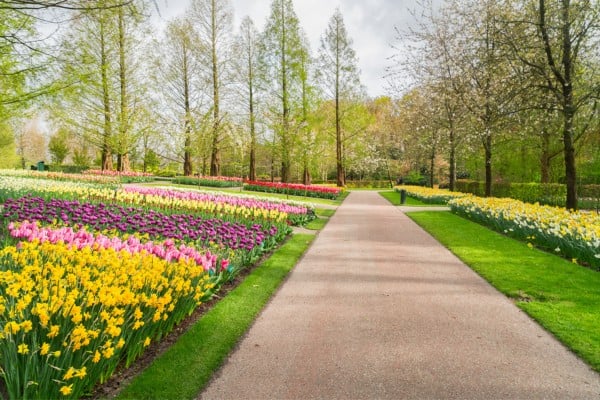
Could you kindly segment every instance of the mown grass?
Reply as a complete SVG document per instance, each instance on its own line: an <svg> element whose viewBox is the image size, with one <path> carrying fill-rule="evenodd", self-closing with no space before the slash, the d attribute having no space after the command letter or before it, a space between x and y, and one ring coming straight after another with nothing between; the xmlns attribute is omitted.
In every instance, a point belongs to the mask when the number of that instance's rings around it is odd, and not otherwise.
<svg viewBox="0 0 600 400"><path fill-rule="evenodd" d="M380 191L379 194L389 201L392 205L397 206L403 205L404 206L435 206L435 205L424 203L418 200L411 197L407 196L405 204L401 204L401 200L399 192L388 190L390 191Z"/></svg>
<svg viewBox="0 0 600 400"><path fill-rule="evenodd" d="M249 275L244 280L241 284L221 300L195 324L172 346L120 392L118 399L193 399L198 395L246 331L272 295L309 246L315 235L296 234Z"/></svg>
<svg viewBox="0 0 600 400"><path fill-rule="evenodd" d="M322 230L329 220L330 217L335 213L335 209L327 209L317 208L315 211L317 218L307 224L305 227L310 230Z"/></svg>
<svg viewBox="0 0 600 400"><path fill-rule="evenodd" d="M524 243L509 238L448 212L416 212L408 214L411 218L440 241L475 271L487 280L500 291L514 300L516 304L600 373L600 288L600 273L572 263L549 253L530 248Z"/></svg>

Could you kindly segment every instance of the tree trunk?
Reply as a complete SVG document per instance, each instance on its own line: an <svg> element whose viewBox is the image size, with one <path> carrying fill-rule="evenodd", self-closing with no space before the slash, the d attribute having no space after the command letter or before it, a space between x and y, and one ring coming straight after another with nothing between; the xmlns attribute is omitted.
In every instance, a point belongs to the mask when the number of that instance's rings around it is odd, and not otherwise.
<svg viewBox="0 0 600 400"><path fill-rule="evenodd" d="M256 180L256 133L254 109L254 99L253 76L252 59L250 55L248 60L249 74L249 110L250 118L250 146L249 169L249 178L252 182Z"/></svg>
<svg viewBox="0 0 600 400"><path fill-rule="evenodd" d="M452 126L450 130L449 143L450 148L449 167L449 191L455 191L456 185L456 153L455 132Z"/></svg>
<svg viewBox="0 0 600 400"><path fill-rule="evenodd" d="M549 173L551 156L550 155L550 136L547 127L543 125L542 132L542 145L540 161L540 171L541 177L540 182L543 184L549 183L550 181Z"/></svg>
<svg viewBox="0 0 600 400"><path fill-rule="evenodd" d="M564 80L562 85L562 89L564 102L563 106L564 120L563 140L564 146L565 172L567 190L566 207L568 209L577 210L578 206L577 191L577 183L575 153L574 142L574 125L575 107L573 97L573 78L572 80L573 64L570 25L570 0L562 0L562 13L563 23L562 32L563 46L562 63L564 71Z"/></svg>
<svg viewBox="0 0 600 400"><path fill-rule="evenodd" d="M339 49L339 33L336 37L336 69L335 76L336 74L335 91L335 110L336 132L336 156L337 178L337 187L344 187L346 183L343 161L342 135L341 128L340 101L340 92L339 94L340 86L340 60Z"/></svg>
<svg viewBox="0 0 600 400"><path fill-rule="evenodd" d="M100 64L103 96L104 116L104 122L101 153L101 170L112 170L112 158L110 142L112 131L111 113L108 77L108 63L106 51L104 21L100 20L100 36L101 66Z"/></svg>
<svg viewBox="0 0 600 400"><path fill-rule="evenodd" d="M485 197L490 197L492 194L492 135L488 132L484 140L485 140L484 146L485 150Z"/></svg>
<svg viewBox="0 0 600 400"><path fill-rule="evenodd" d="M429 179L430 185L428 185L432 188L434 187L435 165L436 149L433 145L432 149L430 161L430 175Z"/></svg>
<svg viewBox="0 0 600 400"><path fill-rule="evenodd" d="M286 23L284 1L281 2L282 28L281 47L282 91L282 116L281 149L281 153L282 157L281 162L281 182L286 183L290 181L290 164L289 155L290 151L288 138L289 134L289 125L290 111L288 87L288 68L286 54L287 49L286 45L287 37Z"/></svg>
<svg viewBox="0 0 600 400"><path fill-rule="evenodd" d="M189 135L186 135L185 141L184 160L184 175L187 176L191 176L193 173L192 163L191 156L190 148L191 146L191 139Z"/></svg>
<svg viewBox="0 0 600 400"><path fill-rule="evenodd" d="M125 38L123 8L119 8L118 18L119 26L119 67L120 89L120 120L119 151L118 171L129 171L128 148L128 137L129 131L128 127L129 119L127 101L127 94L126 81L127 77L126 72L125 47Z"/></svg>
<svg viewBox="0 0 600 400"><path fill-rule="evenodd" d="M575 158L573 117L574 114L572 105L566 105L565 110L565 119L563 137L564 149L565 169L566 185L567 189L566 208L572 210L577 210L578 206L577 191L576 165Z"/></svg>
<svg viewBox="0 0 600 400"><path fill-rule="evenodd" d="M183 168L184 176L190 176L193 174L193 170L191 154L191 113L189 79L190 81L188 66L188 58L187 60L188 53L184 42L182 44L183 66L184 99L185 124L184 129L185 129L184 152L184 163Z"/></svg>
<svg viewBox="0 0 600 400"><path fill-rule="evenodd" d="M212 0L211 18L212 30L211 46L212 56L212 68L213 90L213 121L212 144L211 155L210 176L216 176L220 175L220 153L219 146L220 124L219 93L218 60L216 49L217 44L216 29L217 24L216 17L216 7L215 0Z"/></svg>
<svg viewBox="0 0 600 400"><path fill-rule="evenodd" d="M310 185L311 183L312 178L311 177L310 170L307 163L306 162L303 168L303 184L306 185Z"/></svg>

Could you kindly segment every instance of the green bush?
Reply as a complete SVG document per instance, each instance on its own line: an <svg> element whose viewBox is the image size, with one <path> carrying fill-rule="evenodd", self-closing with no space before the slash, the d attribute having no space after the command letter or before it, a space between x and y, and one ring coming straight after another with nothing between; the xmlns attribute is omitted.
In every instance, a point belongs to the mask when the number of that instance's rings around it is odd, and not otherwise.
<svg viewBox="0 0 600 400"><path fill-rule="evenodd" d="M565 185L559 184L521 183L495 182L492 186L492 196L501 198L504 197L523 201L529 203L535 203L537 202L541 204L559 206L563 205L566 197L566 189ZM485 193L485 183L481 182L469 180L458 180L456 183L456 190L460 192L473 194L482 197Z"/></svg>
<svg viewBox="0 0 600 400"><path fill-rule="evenodd" d="M347 181L345 186L349 189L356 188L371 188L375 189L386 188L391 188L390 181L386 180L364 180L362 181Z"/></svg>
<svg viewBox="0 0 600 400"><path fill-rule="evenodd" d="M50 171L66 173L71 174L79 174L86 170L90 169L89 168L88 166L70 165L62 165L52 164L48 166Z"/></svg>
<svg viewBox="0 0 600 400"><path fill-rule="evenodd" d="M185 185L191 185L213 187L221 188L234 187L238 187L242 185L242 182L234 181L228 181L212 179L204 178L200 178L189 176L178 176L173 179L173 183Z"/></svg>

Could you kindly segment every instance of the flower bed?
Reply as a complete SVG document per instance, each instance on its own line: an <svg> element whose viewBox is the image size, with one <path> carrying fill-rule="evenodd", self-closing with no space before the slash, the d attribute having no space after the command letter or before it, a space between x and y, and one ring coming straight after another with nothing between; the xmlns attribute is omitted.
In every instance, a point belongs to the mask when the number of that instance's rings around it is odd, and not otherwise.
<svg viewBox="0 0 600 400"><path fill-rule="evenodd" d="M324 186L283 183L278 183L255 181L247 181L244 185L244 190L253 191L272 193L279 193L291 195L322 198L331 199L335 199L341 195L343 191L341 188Z"/></svg>
<svg viewBox="0 0 600 400"><path fill-rule="evenodd" d="M47 201L39 197L25 196L18 199L8 199L4 205L3 217L10 221L38 221L43 224L58 224L62 226L85 226L95 231L119 232L119 234L138 234L150 239L172 239L180 242L191 243L197 247L212 247L222 251L243 250L239 255L242 266L247 265L291 232L286 224L273 225L269 223L258 224L238 222L187 214L166 214L153 210L102 203L97 204L55 199Z"/></svg>
<svg viewBox="0 0 600 400"><path fill-rule="evenodd" d="M262 219L280 221L288 220L293 225L303 225L315 218L314 209L306 206L246 197L242 197L219 193L194 192L155 188L137 187L126 187L117 194L117 199L135 204L150 204L168 208L175 207L181 209L233 215L248 219Z"/></svg>
<svg viewBox="0 0 600 400"><path fill-rule="evenodd" d="M111 193L113 197L117 187L114 183L109 185L96 183L82 182L60 181L45 179L38 179L19 177L3 177L0 180L0 203L4 202L6 199L20 197L29 194L34 194L45 198L80 199L87 199L91 197L106 196Z"/></svg>
<svg viewBox="0 0 600 400"><path fill-rule="evenodd" d="M124 187L119 190L116 186L69 182L59 182L50 180L7 177L0 180L0 202L10 198L16 198L30 194L48 199L78 199L127 204L152 207L164 210L177 210L209 214L261 221L266 220L280 222L287 221L293 225L302 225L314 219L314 209L304 205L218 193L191 192L178 190L168 189L137 187Z"/></svg>
<svg viewBox="0 0 600 400"><path fill-rule="evenodd" d="M536 246L600 270L600 216L596 213L570 212L562 208L525 203L517 200L502 198L480 198L470 195L452 200L448 203L452 211L462 216L490 227L498 231L527 242L532 246Z"/></svg>
<svg viewBox="0 0 600 400"><path fill-rule="evenodd" d="M419 186L409 186L404 186L396 187L395 191L405 190L408 196L428 204L447 204L449 200L465 196L465 193L455 192L451 192L445 189L437 189Z"/></svg>
<svg viewBox="0 0 600 400"><path fill-rule="evenodd" d="M119 363L131 364L151 342L160 339L202 302L210 298L223 282L232 279L239 271L269 251L292 230L286 223L242 221L186 214L174 208L168 212L104 203L95 204L63 199L47 199L27 195L16 199L8 198L3 205L0 235L5 232L6 247L0 251L0 356L0 363L10 398L79 398L88 393L97 383L107 381Z"/></svg>
<svg viewBox="0 0 600 400"><path fill-rule="evenodd" d="M102 176L109 177L113 177L124 183L139 182L144 182L153 181L153 174L144 172L126 171L100 170L98 169L90 169L82 172L83 175Z"/></svg>
<svg viewBox="0 0 600 400"><path fill-rule="evenodd" d="M4 381L10 398L79 398L90 391L96 383L106 381L122 360L129 366L153 340L157 340L168 332L202 302L211 296L214 285L204 267L187 258L169 261L144 252L132 253L122 249L84 247L80 250L67 244L34 241L6 247L0 251L0 350Z"/></svg>

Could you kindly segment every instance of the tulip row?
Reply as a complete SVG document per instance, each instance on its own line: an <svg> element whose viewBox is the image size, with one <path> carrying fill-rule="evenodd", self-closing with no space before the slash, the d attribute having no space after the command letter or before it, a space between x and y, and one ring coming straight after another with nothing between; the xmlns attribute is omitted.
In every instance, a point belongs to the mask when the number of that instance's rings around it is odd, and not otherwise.
<svg viewBox="0 0 600 400"><path fill-rule="evenodd" d="M153 181L153 174L144 172L126 171L103 170L95 169L90 169L82 172L83 175L100 176L111 177L115 178L121 182L127 183L130 182L142 182Z"/></svg>
<svg viewBox="0 0 600 400"><path fill-rule="evenodd" d="M114 194L116 189L116 185L106 185L94 183L62 181L57 181L46 179L32 179L20 177L11 177L3 176L0 180L0 204L10 198L20 197L27 194L33 194L47 198L80 199L85 199L97 196L103 196L105 192Z"/></svg>
<svg viewBox="0 0 600 400"><path fill-rule="evenodd" d="M4 177L19 177L28 178L45 179L57 181L84 182L115 185L120 182L118 177L108 176L98 176L77 174L58 172L44 172L28 170L0 170L0 175L4 180Z"/></svg>
<svg viewBox="0 0 600 400"><path fill-rule="evenodd" d="M256 253L270 248L290 232L290 228L286 225L257 224L233 222L215 218L210 219L188 214L165 214L157 211L106 203L81 203L75 200L71 201L58 199L46 200L39 197L25 196L17 199L8 199L4 205L3 217L10 221L37 221L48 224L59 223L68 226L87 226L96 231L114 231L123 234L138 234L153 239L172 239L179 242L192 243L197 247L207 247L211 245L223 250L241 250L249 256L243 258L245 264L255 258Z"/></svg>
<svg viewBox="0 0 600 400"><path fill-rule="evenodd" d="M136 187L125 187L118 189L114 186L101 185L88 183L63 182L41 179L31 179L4 177L0 181L0 203L8 198L20 197L28 194L32 194L49 199L81 199L147 206L164 210L178 210L192 212L198 212L220 216L226 215L237 219L254 220L265 220L279 222L287 221L293 225L302 225L315 218L314 208L301 205L232 195L198 192L190 192L167 189Z"/></svg>
<svg viewBox="0 0 600 400"><path fill-rule="evenodd" d="M79 249L66 243L35 240L0 249L0 360L6 389L11 399L79 398L86 394L99 382L104 382L121 362L130 365L152 341L158 340L195 309L199 304L212 296L215 284L204 266L187 257L169 261L145 252L130 253L125 249L83 247Z"/></svg>
<svg viewBox="0 0 600 400"><path fill-rule="evenodd" d="M131 254L135 254L145 252L156 256L167 261L190 259L194 261L212 275L217 273L217 264L220 271L226 270L229 264L229 260L223 259L217 263L218 257L208 251L200 252L194 248L183 244L176 246L174 240L169 239L163 242L142 242L136 235L128 235L123 239L117 236L110 237L102 234L90 232L83 227L76 230L71 227L54 228L42 227L39 222L24 221L20 223L11 222L8 226L8 230L11 237L32 242L36 240L41 243L48 242L53 244L66 243L69 247L80 250L87 246L94 250L111 248L118 252L124 250Z"/></svg>
<svg viewBox="0 0 600 400"><path fill-rule="evenodd" d="M244 185L244 190L253 191L272 193L281 193L291 195L331 199L335 199L340 196L343 191L343 189L335 187L311 185L284 183L278 183L258 181L247 181Z"/></svg>
<svg viewBox="0 0 600 400"><path fill-rule="evenodd" d="M287 220L293 225L302 225L315 218L314 209L306 206L239 196L229 195L218 193L183 191L179 190L130 186L125 188L117 194L117 200L135 204L150 204L164 208L177 208L192 211L200 211L219 214L226 214L247 219L262 219L273 220L281 222Z"/></svg>
<svg viewBox="0 0 600 400"><path fill-rule="evenodd" d="M502 198L482 198L469 195L448 201L452 211L467 218L490 227L500 232L528 242L530 246L536 246L600 270L600 217L597 213L571 212L562 208L525 203L517 200Z"/></svg>
<svg viewBox="0 0 600 400"><path fill-rule="evenodd" d="M103 203L96 204L56 199L47 200L30 196L17 199L7 199L3 211L10 237L27 240L14 246L6 246L0 255L0 361L9 398L79 398L99 382L104 382L124 359L127 366L152 342L168 332L203 301L209 298L224 280L230 279L241 267L255 260L289 232L288 224L242 224L181 214L162 214L156 211ZM213 251L195 249L209 246Z"/></svg>
<svg viewBox="0 0 600 400"><path fill-rule="evenodd" d="M396 191L406 190L407 195L424 203L431 204L447 204L450 200L463 197L466 194L459 192L454 192L444 189L438 189L419 186L400 186L396 187Z"/></svg>

